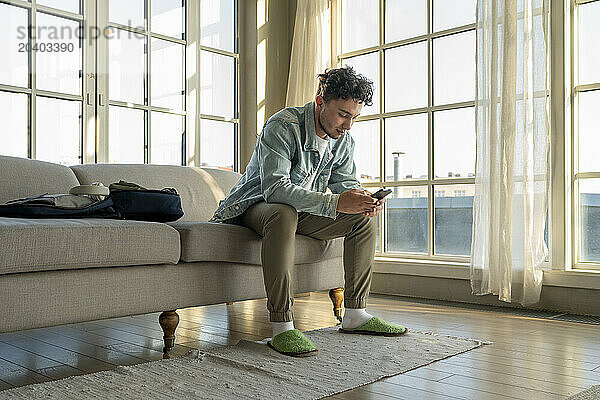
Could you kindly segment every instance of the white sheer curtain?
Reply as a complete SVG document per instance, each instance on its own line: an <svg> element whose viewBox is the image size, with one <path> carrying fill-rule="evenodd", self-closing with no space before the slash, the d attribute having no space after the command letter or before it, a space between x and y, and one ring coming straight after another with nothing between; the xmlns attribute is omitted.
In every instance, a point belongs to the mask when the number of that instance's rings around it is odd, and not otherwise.
<svg viewBox="0 0 600 400"><path fill-rule="evenodd" d="M295 20L294 32L287 89L286 106L301 106L315 98L317 86L317 74L322 73L330 64L331 41L330 36L330 13L328 0L297 0L297 6Z"/></svg>
<svg viewBox="0 0 600 400"><path fill-rule="evenodd" d="M547 96L549 68L548 57L549 29L549 0L477 0L477 74L476 105L477 146L471 269L471 285L474 294L495 294L503 301L529 305L539 301L542 283L542 265L548 252L544 241L549 173L549 130Z"/></svg>

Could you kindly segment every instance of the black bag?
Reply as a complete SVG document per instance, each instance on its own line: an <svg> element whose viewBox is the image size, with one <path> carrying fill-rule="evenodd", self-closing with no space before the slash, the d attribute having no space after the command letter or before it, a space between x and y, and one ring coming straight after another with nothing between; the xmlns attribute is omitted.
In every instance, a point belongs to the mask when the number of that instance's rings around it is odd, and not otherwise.
<svg viewBox="0 0 600 400"><path fill-rule="evenodd" d="M172 188L167 188L160 190L152 190L144 188L136 184L123 181L119 181L119 183L109 185L109 187L114 209L117 213L119 218L125 219L158 222L169 222L176 221L184 215L181 204L181 199L176 190Z"/></svg>
<svg viewBox="0 0 600 400"><path fill-rule="evenodd" d="M0 206L0 217L25 218L117 218L117 213L113 207L113 201L111 197L108 197L103 200L96 200L82 201L78 203L68 201L68 198L82 198L74 195L48 195L47 193L43 195L15 200L6 203ZM72 203L66 207L65 203Z"/></svg>
<svg viewBox="0 0 600 400"><path fill-rule="evenodd" d="M167 188L160 190L150 190L133 183L122 181L110 185L110 196L102 197L82 195L62 194L51 195L47 194L12 201L0 206L0 217L25 218L114 218L158 222L169 222L176 221L184 215L181 204L181 199L175 189Z"/></svg>

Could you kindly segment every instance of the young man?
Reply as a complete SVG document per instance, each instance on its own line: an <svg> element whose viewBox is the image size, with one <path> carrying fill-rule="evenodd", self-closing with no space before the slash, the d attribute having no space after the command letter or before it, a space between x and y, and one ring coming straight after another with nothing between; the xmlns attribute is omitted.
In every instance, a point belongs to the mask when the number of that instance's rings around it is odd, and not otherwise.
<svg viewBox="0 0 600 400"><path fill-rule="evenodd" d="M220 204L211 221L234 223L249 227L262 236L262 262L265 286L268 297L267 305L273 327L273 338L269 345L283 354L298 356L316 351L315 345L299 331L294 329L292 312L293 296L291 289L292 269L294 265L294 242L296 233L322 240L344 237L345 309L341 332L396 336L406 332L406 328L385 321L366 312L366 303L370 288L376 238L376 217L383 208L385 200L375 200L357 181L353 158L354 142L348 132L364 105L372 105L373 83L349 67L328 70L319 76L319 86L315 101L298 108L287 108L273 115L264 126L244 175ZM332 193L325 193L328 187Z"/></svg>

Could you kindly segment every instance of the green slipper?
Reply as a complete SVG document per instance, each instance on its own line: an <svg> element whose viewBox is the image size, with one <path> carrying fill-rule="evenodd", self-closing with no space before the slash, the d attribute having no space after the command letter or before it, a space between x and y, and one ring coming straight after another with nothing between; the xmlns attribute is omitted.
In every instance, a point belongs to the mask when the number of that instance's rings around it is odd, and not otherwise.
<svg viewBox="0 0 600 400"><path fill-rule="evenodd" d="M296 329L283 332L275 336L271 341L267 342L267 345L282 354L295 357L306 357L317 351L317 349L313 342L308 339L303 333Z"/></svg>
<svg viewBox="0 0 600 400"><path fill-rule="evenodd" d="M385 336L399 336L405 334L408 330L408 329L399 325L385 321L379 317L375 316L370 319L358 327L353 329L348 329L340 328L339 332L345 333L360 334L374 335Z"/></svg>

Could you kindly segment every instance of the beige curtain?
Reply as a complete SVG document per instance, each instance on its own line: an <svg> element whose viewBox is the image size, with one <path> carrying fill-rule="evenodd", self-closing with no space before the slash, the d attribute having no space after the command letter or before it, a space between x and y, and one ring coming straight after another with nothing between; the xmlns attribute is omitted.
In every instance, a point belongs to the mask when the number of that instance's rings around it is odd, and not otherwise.
<svg viewBox="0 0 600 400"><path fill-rule="evenodd" d="M471 282L473 293L480 295L494 293L500 300L528 305L538 302L542 285L542 266L547 254L544 238L547 207L549 172L549 139L548 96L549 0L478 0L477 5L477 55L476 128L477 147L471 270Z"/></svg>
<svg viewBox="0 0 600 400"><path fill-rule="evenodd" d="M286 106L301 106L314 99L317 87L317 75L325 70L330 64L330 50L331 46L330 31L330 12L328 0L297 0L297 5L290 63L286 101Z"/></svg>

